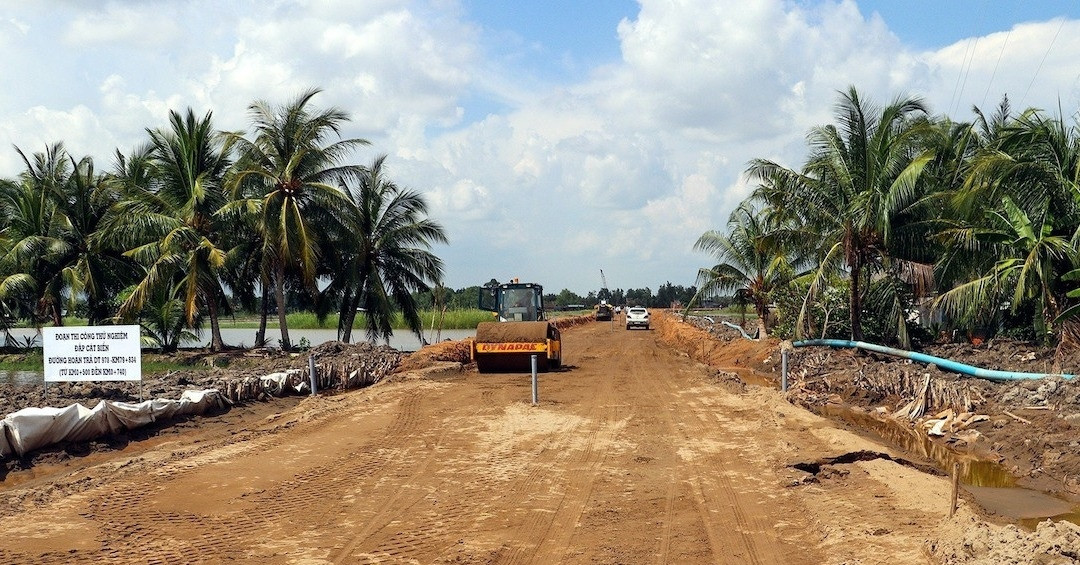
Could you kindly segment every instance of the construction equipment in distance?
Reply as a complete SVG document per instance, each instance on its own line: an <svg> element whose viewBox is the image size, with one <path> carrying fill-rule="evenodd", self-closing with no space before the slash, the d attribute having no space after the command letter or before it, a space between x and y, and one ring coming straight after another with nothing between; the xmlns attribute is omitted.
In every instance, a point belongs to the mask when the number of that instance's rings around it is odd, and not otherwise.
<svg viewBox="0 0 1080 565"><path fill-rule="evenodd" d="M612 321L614 308L605 300L602 300L595 306L595 319L598 321Z"/></svg>
<svg viewBox="0 0 1080 565"><path fill-rule="evenodd" d="M561 367L561 335L554 323L547 320L543 302L543 287L534 283L521 283L514 278L512 282L481 288L478 305L482 309L494 312L499 321L479 323L471 347L471 356L480 372L531 370L531 357L536 354L538 372Z"/></svg>
<svg viewBox="0 0 1080 565"><path fill-rule="evenodd" d="M610 291L608 290L606 278L601 268L600 273L602 282L602 286L598 294L599 302L595 308L595 319L598 321L611 321L613 318L614 310L612 305L607 302L607 297L610 296Z"/></svg>

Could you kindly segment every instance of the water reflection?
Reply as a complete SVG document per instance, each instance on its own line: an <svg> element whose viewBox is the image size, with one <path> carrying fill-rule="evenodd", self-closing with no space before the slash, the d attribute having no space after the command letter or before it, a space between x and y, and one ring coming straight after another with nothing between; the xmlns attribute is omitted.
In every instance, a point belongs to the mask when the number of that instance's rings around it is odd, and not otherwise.
<svg viewBox="0 0 1080 565"><path fill-rule="evenodd" d="M0 385L13 385L22 386L43 384L43 374L39 371L15 370L11 371L7 370L0 370Z"/></svg>
<svg viewBox="0 0 1080 565"><path fill-rule="evenodd" d="M952 448L943 441L935 441L926 434L897 422L877 418L868 413L837 405L828 405L820 409L821 414L830 418L846 422L858 429L869 431L891 446L934 462L939 469L950 474L954 464L959 464L960 481L981 506L999 514L1012 518L1025 527L1032 528L1046 518L1069 521L1080 525L1080 507L1038 491L1017 487L1017 480L1001 465L992 461L979 460L972 455Z"/></svg>
<svg viewBox="0 0 1080 565"><path fill-rule="evenodd" d="M293 329L289 331L291 341L295 344L305 343L313 347L323 343L337 340L337 332L333 329ZM24 370L12 371L0 369L0 384L27 385L40 385L43 381L43 371ZM240 348L251 347L255 340L256 328L227 328L221 330L223 339L227 345ZM5 341L5 345L13 347L41 347L40 332L34 328L18 328L10 330L12 340ZM390 339L390 346L405 352L417 351L423 344L415 335L403 330L398 330ZM433 333L425 332L425 340L461 340L475 335L475 330L454 329ZM195 348L208 346L210 339L209 328L196 333L198 341L184 343L181 347ZM275 328L268 328L267 337L271 347L280 346L280 332ZM354 340L363 340L364 336L362 332L353 334Z"/></svg>

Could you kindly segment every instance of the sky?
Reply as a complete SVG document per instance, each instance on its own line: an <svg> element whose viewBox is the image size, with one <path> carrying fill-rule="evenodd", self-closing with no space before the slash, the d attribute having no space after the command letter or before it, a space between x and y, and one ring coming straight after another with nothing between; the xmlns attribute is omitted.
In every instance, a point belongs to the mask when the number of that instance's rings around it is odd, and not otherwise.
<svg viewBox="0 0 1080 565"><path fill-rule="evenodd" d="M127 153L146 140L146 129L165 127L169 110L212 112L216 128L247 131L252 101L286 104L310 86L323 89L312 103L319 108L337 106L351 116L341 134L371 141L354 159L362 165L385 153L385 170L398 184L421 192L450 241L432 249L445 262L445 284L453 289L514 277L542 284L549 293L566 288L583 295L601 288L601 269L611 289L694 284L698 269L716 261L692 247L706 230L724 230L730 213L753 189L743 173L750 159L766 157L797 168L806 156L805 132L831 122L838 93L852 87L880 105L904 94L922 97L935 115L970 121L973 107L993 109L1007 94L1014 108L1038 107L1074 120L1080 105L1080 4L1072 1L936 0L564 0L507 2L503 0L25 0L0 6L0 177L15 178L24 167L14 147L31 154L58 140L76 157L93 156L99 170L111 169L116 150Z"/></svg>

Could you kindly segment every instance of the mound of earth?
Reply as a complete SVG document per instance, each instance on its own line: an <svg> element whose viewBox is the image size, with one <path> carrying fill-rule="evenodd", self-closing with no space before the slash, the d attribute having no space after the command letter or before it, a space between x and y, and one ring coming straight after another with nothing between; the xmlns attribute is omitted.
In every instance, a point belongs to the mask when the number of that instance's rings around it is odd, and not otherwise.
<svg viewBox="0 0 1080 565"><path fill-rule="evenodd" d="M1023 486L1056 494L1074 502L1080 500L1080 380L1058 377L1008 382L997 382L955 374L909 360L852 349L813 347L789 350L789 400L820 412L832 405L845 405L875 418L904 426L913 434L930 437L934 443L981 458L1000 462ZM691 323L657 324L665 340L691 356L718 369L736 372L744 379L764 379L774 386L781 380L780 341L773 339L754 341L743 339L735 330L692 319ZM1057 357L1053 349L1008 339L991 339L979 345L953 343L932 345L922 352L982 368L1035 373L1080 373L1080 356Z"/></svg>
<svg viewBox="0 0 1080 565"><path fill-rule="evenodd" d="M930 434L935 442L1001 462L1025 486L1079 500L1080 495L1080 382L1059 377L1009 382L996 382L944 372L938 368L896 358L850 350L810 348L790 352L791 399L813 408L837 403L858 407L881 418L903 423L915 434ZM1053 351L1009 340L991 340L980 346L945 345L928 348L926 353L984 368L1029 372L1055 371ZM1063 367L1064 371L1076 373L1076 367Z"/></svg>
<svg viewBox="0 0 1080 565"><path fill-rule="evenodd" d="M954 419L932 441L953 450L965 451L1002 462L1026 486L1080 500L1080 382L1058 378L1012 383L999 383L959 376L909 361L852 350L809 348L790 350L790 388L787 399L819 411L837 403L853 407L870 416L903 425L913 434L927 435L927 422ZM227 380L262 375L290 368L305 369L312 353L321 364L345 366L359 356L383 355L399 374L443 365L461 370L469 361L469 340L436 343L408 356L372 351L367 344L328 343L307 353L288 354L275 350L235 351L213 354L202 351L190 351L163 357L174 363L185 363L192 369L144 376L143 393L146 397L176 397L185 389L212 388ZM949 530L925 551L940 563L1077 563L1078 528L1071 524L1046 522L1030 533L1016 527L989 524L975 516L962 513L941 525ZM781 343L774 339L749 341L727 327L681 323L678 318L658 310L653 318L653 329L665 344L714 369L714 384L737 392L750 384L779 385ZM926 353L982 367L1020 371L1077 371L1075 358L1058 361L1051 350L1020 342L992 340L980 345L949 344L932 347ZM77 402L90 406L102 399L138 401L139 387L129 383L71 383L50 385L48 405L59 406ZM0 387L0 408L9 412L25 407L41 405L41 387ZM591 316L560 321L561 328L591 322ZM71 454L111 447L106 444L70 450ZM35 457L57 457L56 451ZM1035 562L1033 555L1046 557Z"/></svg>

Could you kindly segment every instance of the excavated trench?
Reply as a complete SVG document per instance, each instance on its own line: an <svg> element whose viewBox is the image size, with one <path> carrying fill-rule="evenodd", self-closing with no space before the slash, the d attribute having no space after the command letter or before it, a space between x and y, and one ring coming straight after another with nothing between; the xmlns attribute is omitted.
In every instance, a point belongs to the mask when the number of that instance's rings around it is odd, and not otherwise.
<svg viewBox="0 0 1080 565"><path fill-rule="evenodd" d="M836 382L826 386L813 398L791 399L824 417L844 423L854 432L884 444L907 457L902 464L916 460L931 463L933 468L916 463L910 465L947 476L958 465L961 486L985 511L1032 530L1043 519L1065 520L1080 525L1080 505L1039 490L1023 487L1006 466L993 459L995 454L973 452L943 439L934 439L921 430L892 419L877 417L860 404L859 394L884 396L897 394L895 378L881 378L872 371L863 372L860 366L855 403L845 402L845 391L835 390ZM735 373L747 384L779 388L780 372L778 343L764 343L733 337L730 330L713 325L671 324L681 326L680 330L661 327L666 341L690 356L717 369ZM846 464L884 454L849 454L851 462L842 456L835 461L801 463L792 466L814 475L824 468L828 473ZM967 387L953 388L940 385L936 393L948 397L946 401L958 402L968 391ZM824 376L850 371L853 367L837 367L835 358ZM921 371L910 379L916 386L923 381ZM881 384L881 391L870 390L875 384ZM1025 359L1034 357L1033 353L1025 352Z"/></svg>
<svg viewBox="0 0 1080 565"><path fill-rule="evenodd" d="M828 404L823 406L809 406L817 413L832 420L842 422L855 432L880 442L906 455L932 462L934 473L949 474L954 465L958 465L960 484L978 505L991 513L1031 529L1044 519L1064 520L1080 525L1080 506L1040 491L1019 486L1017 478L998 462L980 458L968 452L954 449L948 445L893 421L876 418L872 415L847 405ZM829 464L848 463L863 459L852 457L850 462L841 457Z"/></svg>

